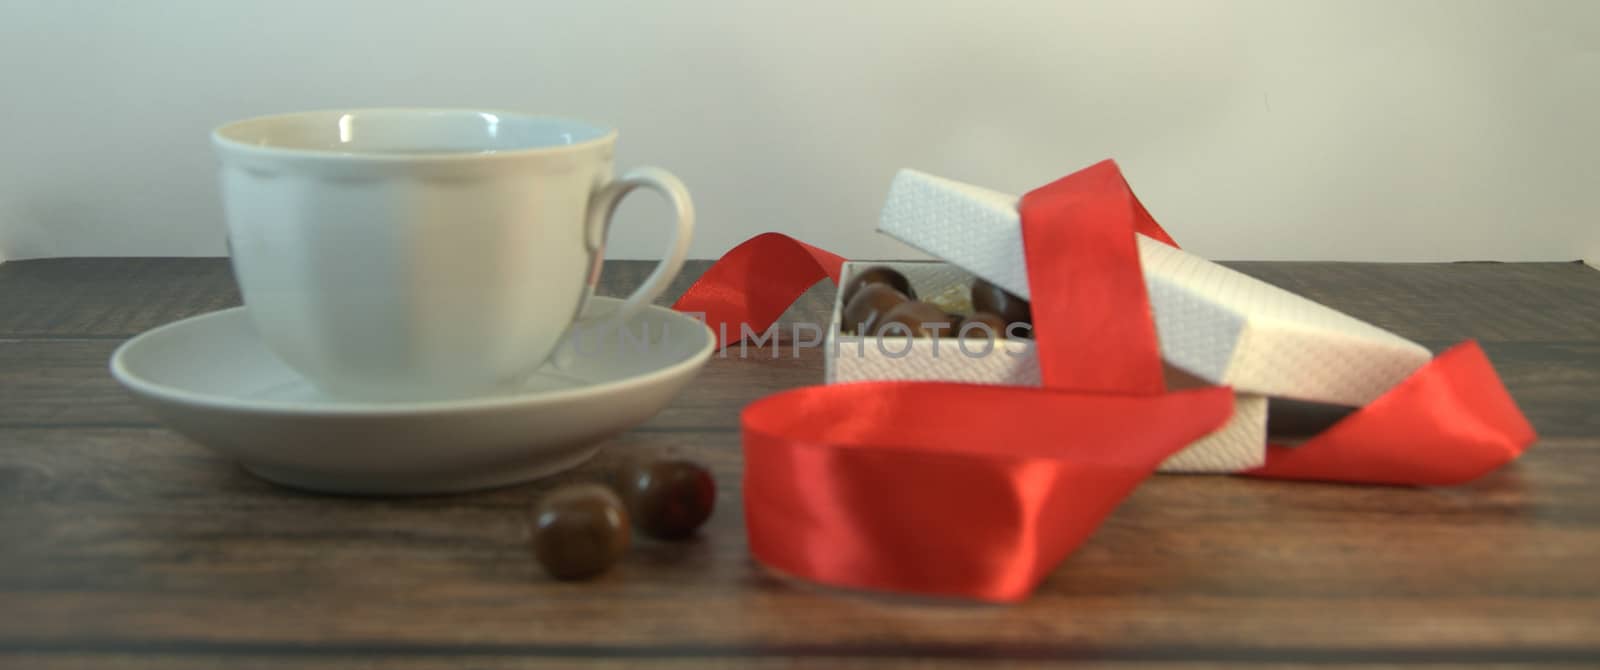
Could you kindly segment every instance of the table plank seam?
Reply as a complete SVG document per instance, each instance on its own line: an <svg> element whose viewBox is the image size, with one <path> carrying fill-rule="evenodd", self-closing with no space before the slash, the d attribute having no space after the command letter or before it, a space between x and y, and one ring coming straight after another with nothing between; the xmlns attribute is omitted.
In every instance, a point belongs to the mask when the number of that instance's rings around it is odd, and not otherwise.
<svg viewBox="0 0 1600 670"><path fill-rule="evenodd" d="M783 643L762 645L559 643L415 643L375 641L335 642L243 642L204 640L140 640L94 639L73 641L0 640L0 653L252 656L310 658L396 656L427 657L531 657L577 659L762 659L807 658L898 660L933 658L983 660L1070 660L1157 663L1220 662L1246 664L1317 663L1365 663L1487 665L1509 663L1564 664L1600 661L1600 645L1560 645L1520 648L1457 646L1437 646L1389 649L1298 646L1266 647L1170 644L1128 646L1063 644L916 643Z"/></svg>

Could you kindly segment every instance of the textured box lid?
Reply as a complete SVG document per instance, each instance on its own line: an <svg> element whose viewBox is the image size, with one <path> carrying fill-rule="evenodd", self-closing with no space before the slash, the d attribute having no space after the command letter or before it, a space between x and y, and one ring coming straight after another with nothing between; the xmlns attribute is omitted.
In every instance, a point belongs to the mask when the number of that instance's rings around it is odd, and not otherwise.
<svg viewBox="0 0 1600 670"><path fill-rule="evenodd" d="M1256 394L1354 406L1366 405L1432 358L1425 347L1293 293L1140 235L1139 249L1163 358L1172 365L1209 382ZM880 231L960 267L1011 292L1030 299L1016 196L907 169L894 178L880 220Z"/></svg>

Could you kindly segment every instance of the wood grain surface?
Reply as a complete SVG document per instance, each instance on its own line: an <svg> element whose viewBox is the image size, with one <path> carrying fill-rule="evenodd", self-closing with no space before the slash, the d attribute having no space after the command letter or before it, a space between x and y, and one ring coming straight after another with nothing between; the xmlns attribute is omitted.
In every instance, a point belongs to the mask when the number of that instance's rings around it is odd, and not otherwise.
<svg viewBox="0 0 1600 670"><path fill-rule="evenodd" d="M719 357L664 413L611 443L592 463L547 481L458 496L381 499L307 495L260 482L220 457L163 429L135 407L105 372L107 357L121 340L157 324L239 303L226 263L216 259L65 259L0 264L0 668L313 668L729 667L1030 666L1070 660L1084 667L1501 666L1589 667L1600 662L1600 273L1577 264L1438 264L1236 263L1235 267L1438 348L1469 337L1481 340L1543 438L1520 462L1472 484L1440 490L1291 483L1213 476L1157 476L1141 487L1024 603L1008 606L878 596L820 588L772 574L750 561L742 534L738 410L762 394L821 381L819 353L764 349L745 359ZM701 537L686 543L639 542L617 569L590 584L555 583L543 577L528 556L528 508L551 485L599 478L621 458L636 453L676 454L703 461L718 475L720 505ZM604 292L623 294L650 270L648 263L608 264ZM821 318L833 291L822 285L797 302L788 319ZM675 295L707 266L701 262L679 279Z"/></svg>

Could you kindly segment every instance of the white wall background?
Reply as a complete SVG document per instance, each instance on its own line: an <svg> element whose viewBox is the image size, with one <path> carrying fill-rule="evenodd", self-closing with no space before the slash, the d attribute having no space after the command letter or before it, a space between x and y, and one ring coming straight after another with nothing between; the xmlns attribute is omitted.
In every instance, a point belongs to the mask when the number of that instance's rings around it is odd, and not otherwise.
<svg viewBox="0 0 1600 670"><path fill-rule="evenodd" d="M465 0L438 2L299 0L152 0L140 2L0 0L0 256L222 254L222 227L206 131L222 121L276 111L366 105L488 106L591 117L622 128L619 164L659 163L678 172L694 189L702 218L694 255L711 258L757 231L780 230L857 258L916 255L872 231L885 186L895 169L906 166L1019 192L1105 157L1117 157L1151 210L1187 246L1207 256L1232 259L1561 260L1600 256L1600 129L1600 2L1545 0L1122 2L753 1ZM665 240L650 220L666 208L643 197L625 207L613 257L649 257Z"/></svg>

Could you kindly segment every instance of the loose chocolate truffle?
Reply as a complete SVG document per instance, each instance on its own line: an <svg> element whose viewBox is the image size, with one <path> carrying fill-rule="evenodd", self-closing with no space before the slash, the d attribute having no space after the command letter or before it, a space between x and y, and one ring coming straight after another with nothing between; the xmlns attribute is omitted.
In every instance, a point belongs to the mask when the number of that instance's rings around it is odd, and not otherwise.
<svg viewBox="0 0 1600 670"><path fill-rule="evenodd" d="M1006 321L997 315L987 312L979 312L963 319L959 324L958 331L960 337L982 339L991 338L1006 339Z"/></svg>
<svg viewBox="0 0 1600 670"><path fill-rule="evenodd" d="M928 302L910 301L897 305L884 314L882 323L875 328L875 334L881 336L933 337L936 332L940 336L948 336L953 333L953 326L946 312Z"/></svg>
<svg viewBox="0 0 1600 670"><path fill-rule="evenodd" d="M841 287L841 304L847 304L864 287L877 284L886 285L898 291L910 299L916 299L916 293L909 281L903 274L891 268L883 266L873 266L855 273L845 286Z"/></svg>
<svg viewBox="0 0 1600 670"><path fill-rule="evenodd" d="M1029 302L992 284L981 278L975 278L971 288L972 303L975 312L988 312L1000 317L1007 323L1019 322L1031 324L1031 307Z"/></svg>
<svg viewBox="0 0 1600 670"><path fill-rule="evenodd" d="M841 328L845 333L862 334L862 330L875 327L883 322L885 314L895 307L906 302L910 299L898 290L886 284L872 284L861 288L845 306L841 313Z"/></svg>
<svg viewBox="0 0 1600 670"><path fill-rule="evenodd" d="M621 469L618 479L618 491L636 528L648 535L662 539L681 539L691 535L711 516L715 503L715 486L713 478L704 467L686 460L654 460L633 463Z"/></svg>
<svg viewBox="0 0 1600 670"><path fill-rule="evenodd" d="M627 512L620 499L609 488L596 484L580 484L560 488L544 496L536 507L533 534L533 551L537 560L552 577L563 580L585 579L603 573L621 558L629 542L630 530Z"/></svg>

